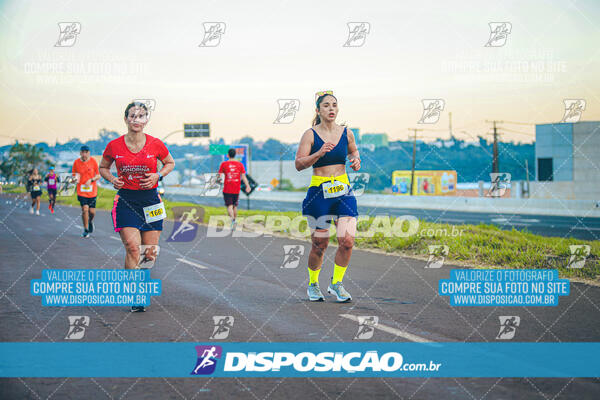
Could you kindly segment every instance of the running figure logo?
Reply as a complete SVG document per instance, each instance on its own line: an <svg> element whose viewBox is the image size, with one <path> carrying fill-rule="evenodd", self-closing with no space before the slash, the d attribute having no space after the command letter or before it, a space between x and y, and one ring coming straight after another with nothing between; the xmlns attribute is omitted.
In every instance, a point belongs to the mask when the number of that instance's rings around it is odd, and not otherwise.
<svg viewBox="0 0 600 400"><path fill-rule="evenodd" d="M194 207L173 207L172 211L174 215L175 221L172 234L167 238L167 242L190 242L195 239L198 229L198 223L202 223L204 219L205 211L203 207L196 206Z"/></svg>
<svg viewBox="0 0 600 400"><path fill-rule="evenodd" d="M213 316L213 320L215 325L212 335L211 334L210 339L218 340L222 340L227 338L234 323L234 316Z"/></svg>
<svg viewBox="0 0 600 400"><path fill-rule="evenodd" d="M486 42L485 47L501 47L505 45L507 40L508 35L511 33L512 28L512 24L509 22L489 22L490 32L490 36L488 41Z"/></svg>
<svg viewBox="0 0 600 400"><path fill-rule="evenodd" d="M195 346L196 351L198 357L196 365L194 369L191 373L191 375L208 375L212 374L215 370L217 365L217 359L220 359L222 356L222 347L217 345L209 346L204 345L202 346Z"/></svg>
<svg viewBox="0 0 600 400"><path fill-rule="evenodd" d="M363 340L372 338L375 330L375 326L377 326L378 322L378 316L357 316L359 324L358 331L354 338L355 339Z"/></svg>
<svg viewBox="0 0 600 400"><path fill-rule="evenodd" d="M205 173L200 176L202 180L201 185L203 186L201 196L219 196L223 189L223 178L220 176L225 174L213 173Z"/></svg>
<svg viewBox="0 0 600 400"><path fill-rule="evenodd" d="M90 320L89 316L68 316L69 324L69 329L65 339L70 340L78 340L83 338L85 333L85 329L89 326Z"/></svg>
<svg viewBox="0 0 600 400"><path fill-rule="evenodd" d="M283 263L280 268L285 268L290 269L298 267L300 261L305 252L304 246L300 245L283 245L284 257Z"/></svg>
<svg viewBox="0 0 600 400"><path fill-rule="evenodd" d="M278 114L273 124L288 124L293 122L295 118L296 114L299 110L300 102L298 99L279 99L277 100L279 111L278 109Z"/></svg>
<svg viewBox="0 0 600 400"><path fill-rule="evenodd" d="M58 39L54 46L55 47L73 47L76 41L77 35L81 33L81 24L78 22L64 22L62 23L58 23L60 32Z"/></svg>
<svg viewBox="0 0 600 400"><path fill-rule="evenodd" d="M150 118L151 112L155 111L156 105L156 100L152 99L136 99L132 100L132 103L135 103L136 105L141 104L145 105L147 110L146 116L146 120L147 122Z"/></svg>
<svg viewBox="0 0 600 400"><path fill-rule="evenodd" d="M57 196L72 196L74 193L77 185L77 181L80 179L78 173L70 173L66 172L58 174Z"/></svg>
<svg viewBox="0 0 600 400"><path fill-rule="evenodd" d="M418 124L434 124L438 122L441 114L445 107L445 100L441 99L422 99L423 111L421 119L418 122Z"/></svg>
<svg viewBox="0 0 600 400"><path fill-rule="evenodd" d="M446 255L448 257L449 247L445 245L429 245L428 247L429 253L429 257L425 268L442 268Z"/></svg>
<svg viewBox="0 0 600 400"><path fill-rule="evenodd" d="M570 245L569 247L571 254L567 267L568 268L583 268L585 264L586 259L590 254L590 245Z"/></svg>
<svg viewBox="0 0 600 400"><path fill-rule="evenodd" d="M564 99L565 111L563 118L560 122L563 123L574 123L579 122L580 118L581 118L582 114L586 107L586 101L583 99Z"/></svg>
<svg viewBox="0 0 600 400"><path fill-rule="evenodd" d="M511 180L511 173L490 173L491 183L490 189L487 196L496 197L502 197L505 193Z"/></svg>
<svg viewBox="0 0 600 400"><path fill-rule="evenodd" d="M224 22L203 22L204 32L204 38L198 47L217 47L220 43L221 37L225 32L226 26Z"/></svg>
<svg viewBox="0 0 600 400"><path fill-rule="evenodd" d="M153 267L156 261L158 255L160 251L160 245L139 245L140 253L137 268L140 269L148 269Z"/></svg>
<svg viewBox="0 0 600 400"><path fill-rule="evenodd" d="M367 36L370 32L370 23L366 22L349 22L347 24L349 31L348 38L342 47L360 47L364 45Z"/></svg>
<svg viewBox="0 0 600 400"><path fill-rule="evenodd" d="M350 173L348 175L352 191L355 196L361 196L364 192L371 176L367 173Z"/></svg>
<svg viewBox="0 0 600 400"><path fill-rule="evenodd" d="M513 339L515 335L516 329L520 324L520 316L499 316L500 322L500 329L496 339L503 340L508 340Z"/></svg>

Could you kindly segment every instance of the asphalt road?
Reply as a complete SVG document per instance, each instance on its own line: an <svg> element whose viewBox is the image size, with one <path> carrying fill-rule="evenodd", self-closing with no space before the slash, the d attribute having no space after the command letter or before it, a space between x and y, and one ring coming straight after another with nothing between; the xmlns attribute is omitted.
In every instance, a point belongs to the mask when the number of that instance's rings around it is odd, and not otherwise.
<svg viewBox="0 0 600 400"><path fill-rule="evenodd" d="M82 342L207 342L213 331L213 316L231 315L236 319L226 341L355 341L359 325L349 316L374 315L385 330L377 329L370 340L403 342L419 338L431 341L495 342L500 327L499 315L517 315L522 319L513 340L521 342L577 342L600 341L600 287L571 283L571 295L561 298L557 307L450 307L447 297L437 296L437 280L448 277L449 265L438 269L424 269L425 261L356 250L344 282L355 301L348 304L335 303L329 295L324 303L309 303L306 298L308 243L279 237L239 238L208 238L202 226L195 241L188 243L164 242L173 225L167 221L161 242L161 254L151 276L163 281L163 295L154 298L147 312L133 314L123 307L41 307L40 298L29 295L30 279L40 279L42 268L119 268L124 260L123 246L113 230L109 212L98 211L96 230L89 239L81 238L81 223L78 208L59 207L54 215L50 215L44 203L41 216L30 215L27 210L8 203L6 195L0 198L0 341L63 342L68 329L68 315L87 315L91 319ZM70 378L0 379L0 399L77 399L86 398L151 399L243 399L304 399L308 398L373 399L588 399L600 398L600 381L596 379L484 378L399 378L279 379ZM283 268L283 245L301 244L306 250L297 268ZM322 287L331 275L335 247L329 247L320 280Z"/></svg>
<svg viewBox="0 0 600 400"><path fill-rule="evenodd" d="M401 208L371 207L360 206L360 197L358 201L360 215L388 215L392 216L411 215L430 222L447 223L455 225L466 224L490 224L495 225L505 230L526 230L532 233L544 236L582 239L583 240L600 240L600 218L573 217L521 214L503 214L491 211L487 213ZM301 211L301 204L292 202L259 200L250 200L251 208L258 209L280 211ZM190 201L200 204L220 207L224 205L222 197L191 196L185 195L171 195L167 194L167 198L177 201ZM240 207L245 209L247 205L247 196L240 194Z"/></svg>

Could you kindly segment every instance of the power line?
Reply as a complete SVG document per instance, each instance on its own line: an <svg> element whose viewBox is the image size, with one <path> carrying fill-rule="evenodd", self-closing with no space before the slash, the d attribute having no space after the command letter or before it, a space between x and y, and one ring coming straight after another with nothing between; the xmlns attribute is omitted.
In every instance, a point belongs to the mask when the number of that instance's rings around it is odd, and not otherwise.
<svg viewBox="0 0 600 400"><path fill-rule="evenodd" d="M535 133L528 133L514 130L503 127L502 129L503 131L507 131L513 133L525 135L530 136L535 136Z"/></svg>

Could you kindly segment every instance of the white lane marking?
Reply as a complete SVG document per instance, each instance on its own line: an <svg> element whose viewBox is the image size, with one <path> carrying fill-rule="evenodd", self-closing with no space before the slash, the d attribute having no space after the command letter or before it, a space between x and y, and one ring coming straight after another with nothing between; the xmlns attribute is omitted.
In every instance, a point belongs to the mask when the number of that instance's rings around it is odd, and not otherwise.
<svg viewBox="0 0 600 400"><path fill-rule="evenodd" d="M209 268L205 266L188 260L184 258L176 258L177 261L193 266L202 269L207 269Z"/></svg>
<svg viewBox="0 0 600 400"><path fill-rule="evenodd" d="M390 333L397 336L402 337L411 341L421 343L429 343L434 341L432 341L424 338L392 327L390 327L379 323L373 327L380 330L385 332ZM341 317L349 319L358 322L358 318L356 316L349 314L340 314Z"/></svg>
<svg viewBox="0 0 600 400"><path fill-rule="evenodd" d="M114 236L110 236L110 238L116 240L120 241L122 240L118 237Z"/></svg>
<svg viewBox="0 0 600 400"><path fill-rule="evenodd" d="M55 220L59 222L63 221L62 220L62 219L55 217Z"/></svg>
<svg viewBox="0 0 600 400"><path fill-rule="evenodd" d="M75 227L79 229L83 229L83 226L81 225L74 225Z"/></svg>

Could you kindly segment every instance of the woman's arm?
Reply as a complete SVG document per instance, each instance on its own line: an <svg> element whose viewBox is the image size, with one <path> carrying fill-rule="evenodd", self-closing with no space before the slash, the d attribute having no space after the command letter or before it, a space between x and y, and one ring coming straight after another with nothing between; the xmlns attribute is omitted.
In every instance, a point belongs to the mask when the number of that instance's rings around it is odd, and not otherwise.
<svg viewBox="0 0 600 400"><path fill-rule="evenodd" d="M358 171L360 169L361 165L360 155L358 150L353 132L350 130L347 131L348 137L348 158L351 162L350 166L354 171Z"/></svg>
<svg viewBox="0 0 600 400"><path fill-rule="evenodd" d="M160 160L163 164L163 166L159 172L155 173L146 173L144 178L140 179L140 188L145 189L149 189L155 186L159 182L160 175L165 176L169 174L174 168L175 162L170 153L164 159Z"/></svg>
<svg viewBox="0 0 600 400"><path fill-rule="evenodd" d="M175 166L175 162L173 158L170 153L169 153L167 157L166 158L160 161L164 164L163 165L162 169L159 171L160 173L163 177L167 175L171 172L172 172Z"/></svg>
<svg viewBox="0 0 600 400"><path fill-rule="evenodd" d="M109 161L103 157L99 166L99 173L103 178L112 183L114 188L119 190L125 183L118 177L113 176L110 170L111 164L112 166L113 161Z"/></svg>

